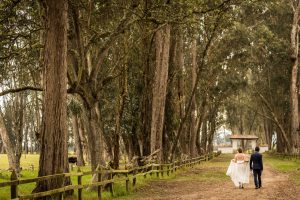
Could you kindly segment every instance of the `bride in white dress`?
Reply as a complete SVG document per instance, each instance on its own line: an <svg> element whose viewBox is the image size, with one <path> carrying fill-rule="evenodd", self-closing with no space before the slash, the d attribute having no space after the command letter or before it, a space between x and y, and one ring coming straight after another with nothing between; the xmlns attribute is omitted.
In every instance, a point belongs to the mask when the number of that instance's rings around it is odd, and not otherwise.
<svg viewBox="0 0 300 200"><path fill-rule="evenodd" d="M244 184L249 183L250 168L249 163L249 156L243 153L241 147L240 149L239 147L238 152L231 161L227 171L226 175L230 176L235 186L241 188L241 189L244 188Z"/></svg>

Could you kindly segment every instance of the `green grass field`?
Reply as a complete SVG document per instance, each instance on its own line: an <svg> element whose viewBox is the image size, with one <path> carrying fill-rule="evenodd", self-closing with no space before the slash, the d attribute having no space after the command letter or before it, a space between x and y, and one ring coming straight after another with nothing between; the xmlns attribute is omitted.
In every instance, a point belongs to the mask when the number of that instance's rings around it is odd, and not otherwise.
<svg viewBox="0 0 300 200"><path fill-rule="evenodd" d="M21 175L20 179L25 179L37 177L38 169L39 155L34 154L32 155L23 155L21 159L21 164L22 168ZM10 172L6 171L8 168L8 162L6 154L0 154L0 182L6 182L10 180ZM126 191L125 185L125 181L118 183L114 184L114 197L129 195ZM18 186L18 193L21 195L30 194L35 187L35 183L31 183L29 184L25 184ZM145 180L143 176L137 176L136 188L144 186L151 180L152 181L158 180L157 176L150 177L149 174ZM83 190L83 199L94 200L98 199L96 191L91 191ZM10 195L10 187L0 188L0 200L5 200L9 199ZM90 183L92 176L91 175L87 176L83 176L82 180L82 184ZM111 194L108 192L102 192L102 199L112 199ZM84 167L80 167L81 171L90 171L90 166L86 166ZM71 179L72 183L77 184L77 176L73 176ZM168 177L165 175L163 179L171 179L176 176L173 174ZM74 196L67 199L77 199L77 191L75 191ZM134 191L134 188L132 188L132 181L130 181L130 193ZM75 167L71 173L77 173L77 167ZM30 165L34 165L34 171L30 170Z"/></svg>
<svg viewBox="0 0 300 200"><path fill-rule="evenodd" d="M294 160L284 159L277 157L273 157L267 154L263 156L265 157L266 163L274 169L280 172L288 174L290 179L298 185L300 185L300 160Z"/></svg>

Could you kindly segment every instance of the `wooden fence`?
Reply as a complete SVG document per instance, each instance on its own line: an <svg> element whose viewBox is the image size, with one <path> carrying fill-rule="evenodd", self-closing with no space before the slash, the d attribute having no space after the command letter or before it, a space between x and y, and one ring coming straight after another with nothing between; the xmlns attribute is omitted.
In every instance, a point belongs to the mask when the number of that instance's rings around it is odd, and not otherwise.
<svg viewBox="0 0 300 200"><path fill-rule="evenodd" d="M71 190L77 190L77 199L82 200L83 189L91 187L97 188L98 194L98 199L101 199L101 195L103 187L107 185L112 196L114 195L114 191L113 187L114 183L124 182L127 193L129 190L129 185L131 181L133 188L136 184L137 176L142 175L145 179L148 175L152 176L156 174L157 177L162 177L166 174L168 177L170 173L174 173L178 169L185 167L191 167L204 161L207 161L220 154L220 152L217 153L215 153L181 161L177 161L172 163L166 164L151 164L139 167L134 168L129 170L102 170L86 172L81 172L79 168L77 173L66 173L46 176L28 179L18 180L16 173L13 171L11 175L11 181L5 182L0 183L0 187L10 187L11 199L16 200L34 199L36 198L55 195L59 195L59 199L63 199L64 193ZM77 184L68 185L63 187L43 192L36 193L24 195L18 195L18 186L22 184L35 183L42 181L49 180L56 178L62 178L73 177L77 177ZM98 181L96 182L86 184L82 184L82 177L89 175L95 175L95 173L98 177ZM104 181L104 175L107 178Z"/></svg>

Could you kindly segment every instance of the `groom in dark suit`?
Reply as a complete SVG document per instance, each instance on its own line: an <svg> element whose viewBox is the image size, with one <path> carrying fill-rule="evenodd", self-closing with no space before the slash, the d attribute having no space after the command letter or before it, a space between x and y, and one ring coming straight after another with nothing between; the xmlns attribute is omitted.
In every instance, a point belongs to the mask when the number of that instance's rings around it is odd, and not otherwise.
<svg viewBox="0 0 300 200"><path fill-rule="evenodd" d="M263 165L262 156L259 152L259 147L255 147L255 152L251 155L250 162L250 169L253 170L254 180L255 185L255 189L257 189L262 187L261 176L263 168Z"/></svg>

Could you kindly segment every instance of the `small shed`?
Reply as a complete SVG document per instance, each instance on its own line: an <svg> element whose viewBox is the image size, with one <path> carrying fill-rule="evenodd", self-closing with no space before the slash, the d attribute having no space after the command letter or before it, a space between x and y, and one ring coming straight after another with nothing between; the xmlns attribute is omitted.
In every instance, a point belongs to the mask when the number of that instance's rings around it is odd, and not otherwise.
<svg viewBox="0 0 300 200"><path fill-rule="evenodd" d="M245 150L248 148L254 149L256 147L258 138L256 135L243 135L235 134L237 135L232 135L229 137L232 142L232 147L233 151L237 150L240 146L241 147Z"/></svg>

